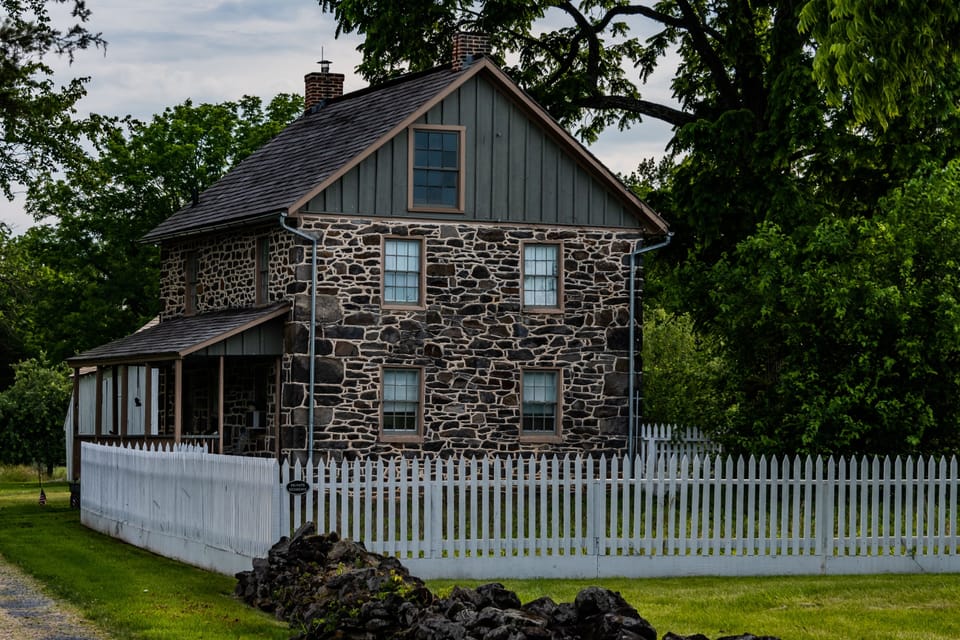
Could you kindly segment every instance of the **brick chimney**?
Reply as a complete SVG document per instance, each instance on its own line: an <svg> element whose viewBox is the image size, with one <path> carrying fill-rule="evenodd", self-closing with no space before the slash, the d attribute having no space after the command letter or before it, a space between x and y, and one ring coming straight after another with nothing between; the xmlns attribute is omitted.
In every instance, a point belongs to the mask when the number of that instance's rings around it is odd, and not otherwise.
<svg viewBox="0 0 960 640"><path fill-rule="evenodd" d="M338 97L343 95L344 74L330 73L330 61L320 60L321 71L308 73L304 76L305 88L305 110L309 110L322 101Z"/></svg>
<svg viewBox="0 0 960 640"><path fill-rule="evenodd" d="M491 51L491 46L487 34L475 33L457 32L453 38L453 53L452 57L453 65L453 71L457 72L468 66L478 57L489 55Z"/></svg>

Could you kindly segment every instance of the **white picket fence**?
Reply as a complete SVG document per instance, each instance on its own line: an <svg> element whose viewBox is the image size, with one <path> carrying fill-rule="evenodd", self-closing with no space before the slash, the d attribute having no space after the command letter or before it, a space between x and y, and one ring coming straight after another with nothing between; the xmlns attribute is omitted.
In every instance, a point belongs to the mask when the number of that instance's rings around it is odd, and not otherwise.
<svg viewBox="0 0 960 640"><path fill-rule="evenodd" d="M271 545L285 532L280 529L281 488L278 482L278 466L276 460L207 454L204 447L182 445L171 450L105 446L86 443L81 444L81 522L86 526L156 553L208 569L230 574L250 568L252 558L265 556Z"/></svg>
<svg viewBox="0 0 960 640"><path fill-rule="evenodd" d="M472 578L812 574L960 571L960 540L957 535L957 459L758 459L662 457L646 462L591 457L329 461L320 461L312 468L222 456L184 457L175 472L187 476L203 472L205 481L219 487L206 500L242 499L243 513L220 508L223 516L183 509L175 501L186 492L171 488L162 494L174 502L148 507L151 524L136 525L151 532L164 517L186 518L187 524L168 525L179 537L204 536L204 529L233 531L237 539L201 540L204 548L231 549L247 558L262 555L274 537L312 519L321 531L333 530L364 543L371 551L398 556L417 576L426 577ZM151 487L175 481L166 472L141 463L109 464L103 468L124 468L120 483ZM263 476L244 470L222 480L212 461L224 464L261 463ZM152 488L123 489L124 500L151 501ZM296 480L305 480L310 488L303 496L281 491ZM83 458L83 511L88 510L88 457ZM122 512L127 518L141 512L127 505ZM100 506L113 500L103 487ZM238 491L228 492L225 485L245 483ZM121 449L102 455L127 455ZM200 488L185 479L194 494ZM120 515L103 514L104 521ZM227 516L227 525L214 521Z"/></svg>
<svg viewBox="0 0 960 640"><path fill-rule="evenodd" d="M645 464L660 457L669 457L674 455L678 458L685 456L691 459L695 456L705 457L721 453L721 447L710 439L701 429L694 427L686 427L668 424L641 424L639 431L639 440L641 444L637 449L637 454L641 459L641 464Z"/></svg>

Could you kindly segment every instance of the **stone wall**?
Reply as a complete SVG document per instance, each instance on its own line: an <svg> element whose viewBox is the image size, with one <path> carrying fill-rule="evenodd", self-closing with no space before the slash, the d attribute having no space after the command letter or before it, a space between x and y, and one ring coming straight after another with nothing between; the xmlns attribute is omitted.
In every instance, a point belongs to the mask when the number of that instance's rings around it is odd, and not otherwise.
<svg viewBox="0 0 960 640"><path fill-rule="evenodd" d="M326 216L303 216L301 228L319 238L314 449L336 455L422 453L483 455L488 454L621 451L626 447L629 328L628 256L640 235L630 230L385 220ZM162 293L164 319L184 314L186 256L192 251L199 257L198 313L253 305L255 297L255 250L257 237L270 234L270 301L293 300L295 309L287 326L281 376L281 450L302 452L307 446L309 358L310 252L307 243L275 225L257 230L194 240L164 247ZM380 308L383 236L424 238L426 252L425 303L421 309ZM388 441L380 431L381 370L383 366L419 366L424 386L422 435L409 441ZM561 312L530 312L521 306L522 242L548 242L562 245L564 305ZM562 376L562 422L558 437L521 434L521 372L526 368L558 369Z"/></svg>
<svg viewBox="0 0 960 640"><path fill-rule="evenodd" d="M315 216L303 220L302 228L320 238L316 378L315 450L340 454L457 453L467 454L622 450L626 446L628 361L628 256L639 235L623 230L389 221ZM298 297L288 335L284 371L282 448L301 449L307 440L309 296ZM408 236L426 239L426 293L424 309L381 309L381 245L383 236ZM380 432L380 382L382 366L421 366L424 388L423 435L415 442L386 442ZM521 242L562 242L564 302L562 313L528 312L521 307ZM520 376L523 368L555 368L563 371L562 425L559 439L521 436ZM309 273L308 250L294 270Z"/></svg>
<svg viewBox="0 0 960 640"><path fill-rule="evenodd" d="M184 314L185 306L187 257L192 252L196 254L198 267L197 304L195 313L250 307L255 304L256 288L256 242L259 237L270 237L270 262L269 302L278 302L307 289L307 283L294 284L295 274L289 266L292 262L302 260L303 247L294 247L295 241L291 234L279 228L278 223L268 227L227 234L214 235L182 241L164 243L161 254L161 319L167 320Z"/></svg>

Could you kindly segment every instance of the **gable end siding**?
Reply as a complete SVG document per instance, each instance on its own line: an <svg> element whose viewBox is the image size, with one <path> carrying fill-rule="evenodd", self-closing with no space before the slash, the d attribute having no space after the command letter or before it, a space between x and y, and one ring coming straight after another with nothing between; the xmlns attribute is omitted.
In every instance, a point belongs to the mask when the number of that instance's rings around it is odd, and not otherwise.
<svg viewBox="0 0 960 640"><path fill-rule="evenodd" d="M489 82L477 76L435 106L416 122L421 125L465 125L465 209L463 213L412 213L407 210L408 156L408 134L404 130L308 203L305 212L337 214L427 218L487 222L496 221L635 228L640 226L614 194L582 167L568 154L514 102L496 90Z"/></svg>

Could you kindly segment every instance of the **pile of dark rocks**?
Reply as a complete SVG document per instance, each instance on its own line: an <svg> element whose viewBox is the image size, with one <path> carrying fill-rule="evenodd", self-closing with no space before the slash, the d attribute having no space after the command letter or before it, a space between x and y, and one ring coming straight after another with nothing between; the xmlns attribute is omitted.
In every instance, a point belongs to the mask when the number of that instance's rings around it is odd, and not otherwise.
<svg viewBox="0 0 960 640"><path fill-rule="evenodd" d="M312 522L305 524L290 539L282 538L269 552L267 557L253 560L253 570L238 573L235 594L249 604L289 622L297 640L356 639L445 640L657 640L657 631L617 593L594 586L580 591L573 603L559 603L544 597L523 605L515 593L494 582L472 589L455 587L447 598L436 597L396 559L367 552L362 544L339 538L338 534L316 535ZM661 640L711 640L704 635L683 636L667 632ZM717 640L778 640L745 634Z"/></svg>

